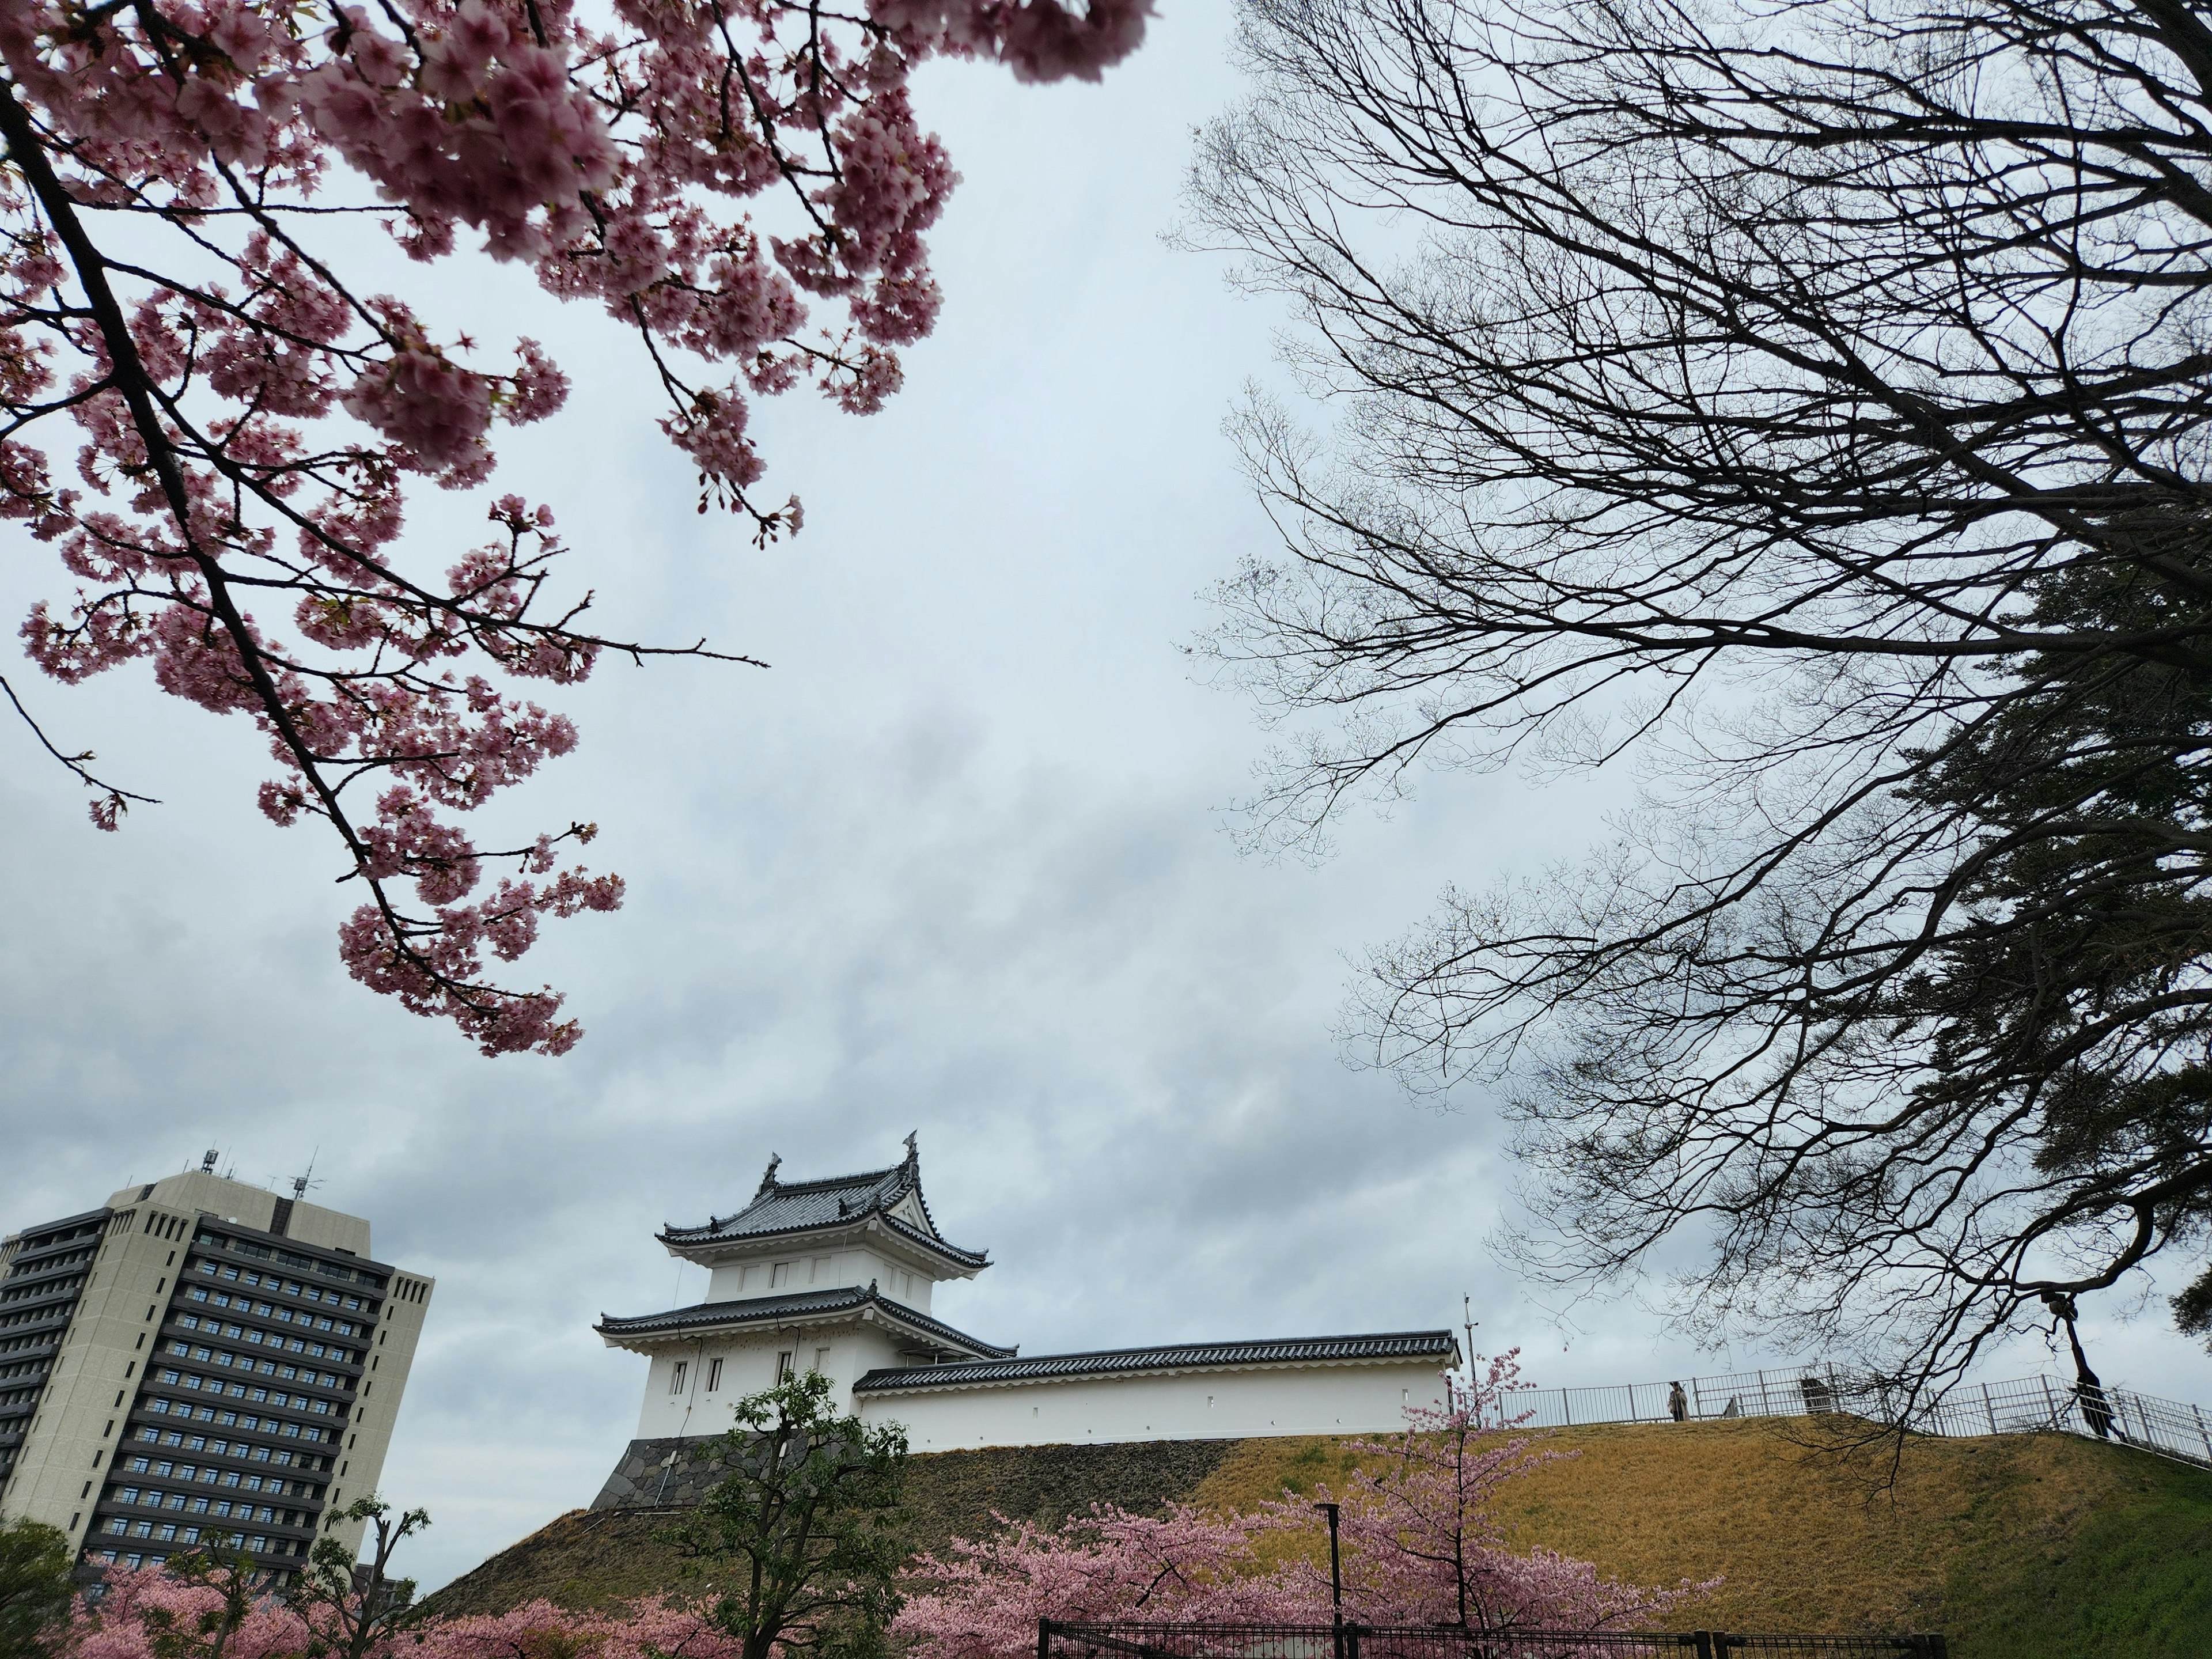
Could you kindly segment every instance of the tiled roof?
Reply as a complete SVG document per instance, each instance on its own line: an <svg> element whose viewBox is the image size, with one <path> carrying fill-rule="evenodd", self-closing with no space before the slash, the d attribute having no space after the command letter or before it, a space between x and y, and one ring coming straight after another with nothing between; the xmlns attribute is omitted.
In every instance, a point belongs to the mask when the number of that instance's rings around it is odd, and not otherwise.
<svg viewBox="0 0 2212 1659"><path fill-rule="evenodd" d="M786 1324L874 1307L886 1318L951 1347L994 1359L1011 1358L1018 1350L987 1343L884 1296L872 1285L704 1304L646 1316L619 1317L604 1316L594 1328L606 1338L676 1334L713 1328L730 1328L764 1323Z"/></svg>
<svg viewBox="0 0 2212 1659"><path fill-rule="evenodd" d="M969 1268L988 1267L988 1254L955 1247L937 1233L920 1184L918 1157L910 1156L905 1162L888 1169L814 1181L781 1183L775 1177L779 1161L772 1161L757 1192L745 1206L730 1218L712 1218L702 1226L664 1226L660 1241L673 1248L696 1247L720 1242L802 1233L852 1224L871 1216L878 1217L890 1231ZM924 1230L888 1212L912 1193L930 1224Z"/></svg>
<svg viewBox="0 0 2212 1659"><path fill-rule="evenodd" d="M1090 1377L1108 1377L1158 1370L1407 1359L1435 1359L1445 1364L1457 1363L1458 1342L1448 1330L1187 1345L974 1361L871 1370L854 1384L854 1392L895 1392L924 1389Z"/></svg>

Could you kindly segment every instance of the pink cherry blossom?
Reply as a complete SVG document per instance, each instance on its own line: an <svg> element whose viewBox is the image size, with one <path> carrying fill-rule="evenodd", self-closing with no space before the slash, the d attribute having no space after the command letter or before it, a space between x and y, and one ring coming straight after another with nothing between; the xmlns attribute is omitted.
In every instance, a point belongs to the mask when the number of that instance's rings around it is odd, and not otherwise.
<svg viewBox="0 0 2212 1659"><path fill-rule="evenodd" d="M760 541L799 531L801 507L755 503L768 465L750 433L751 401L807 386L854 414L878 410L903 381L898 349L928 334L941 305L924 244L958 177L908 94L914 70L934 55L999 61L1020 81L1095 77L1139 45L1150 0L877 0L842 12L788 0L401 0L373 6L325 0L11 0L0 9L0 517L54 550L68 588L33 605L21 630L27 655L63 684L142 660L161 690L255 726L276 767L258 804L274 824L318 819L337 838L356 906L338 933L348 971L412 1010L453 1020L487 1052L563 1052L579 1035L556 992L493 984L483 960L520 957L545 920L617 907L622 882L559 862L592 825L483 849L452 822L576 744L568 718L500 690L496 679L580 682L604 653L740 656L604 637L586 626L587 600L556 592L554 514L502 492L485 547L427 553L404 537L409 488L477 489L492 480L502 428L553 416L570 382L539 342L478 343L439 327L434 313L452 270L399 296L361 292L345 227L368 221L423 266L481 256L521 265L553 296L590 302L639 339L643 368L669 399L662 428L698 474L701 504L740 514ZM128 798L76 769L100 792L93 822L112 830Z"/></svg>

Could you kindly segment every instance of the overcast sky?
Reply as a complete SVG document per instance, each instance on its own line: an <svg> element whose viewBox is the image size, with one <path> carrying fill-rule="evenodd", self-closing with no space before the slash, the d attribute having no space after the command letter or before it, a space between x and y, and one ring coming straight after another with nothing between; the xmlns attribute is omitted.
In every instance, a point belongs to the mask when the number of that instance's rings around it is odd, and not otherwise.
<svg viewBox="0 0 2212 1659"><path fill-rule="evenodd" d="M1177 647L1207 623L1200 591L1267 532L1218 428L1244 380L1268 374L1274 313L1229 295L1209 261L1163 246L1193 128L1235 96L1224 0L1167 0L1150 44L1100 88L1020 88L994 69L933 68L918 100L966 176L933 242L947 307L890 410L861 422L789 398L758 415L773 500L797 489L808 522L796 543L756 553L728 519L696 517L693 477L660 438L639 365L607 327L478 264L448 321L547 339L578 381L568 414L511 443L500 483L554 504L609 631L714 641L768 659L773 671L611 665L572 694L584 747L486 816L515 832L595 818L592 863L629 878L624 911L553 926L525 970L565 988L589 1035L570 1058L482 1060L454 1034L361 990L337 967L334 848L309 829L276 831L252 807L266 753L247 726L155 695L143 673L68 691L9 666L62 744L97 749L104 774L165 801L106 837L85 823L82 791L0 725L0 1105L11 1156L0 1170L0 1230L68 1213L221 1148L242 1179L277 1182L315 1162L318 1201L372 1218L378 1255L439 1279L385 1486L436 1519L412 1566L434 1585L595 1492L635 1426L645 1360L601 1346L592 1321L698 1299L704 1274L672 1263L651 1234L741 1203L774 1151L793 1178L890 1164L914 1128L939 1224L997 1264L936 1304L957 1326L1025 1350L1453 1325L1471 1291L1485 1348L1522 1343L1530 1375L1551 1384L1651 1379L1760 1361L1757 1351L1698 1356L1634 1304L1584 1310L1563 1329L1484 1254L1507 1183L1480 1102L1439 1116L1340 1062L1330 1034L1354 952L1416 923L1448 878L1480 883L1587 840L1602 796L1500 777L1443 779L1386 823L1356 819L1320 868L1242 857L1222 826L1266 740L1237 697L1196 684ZM2206 1356L2166 1331L2161 1305L2130 1326L2097 1317L2086 1330L2106 1380L2204 1400ZM50 553L8 532L0 609L62 592ZM481 533L481 499L421 502L413 532L444 554Z"/></svg>

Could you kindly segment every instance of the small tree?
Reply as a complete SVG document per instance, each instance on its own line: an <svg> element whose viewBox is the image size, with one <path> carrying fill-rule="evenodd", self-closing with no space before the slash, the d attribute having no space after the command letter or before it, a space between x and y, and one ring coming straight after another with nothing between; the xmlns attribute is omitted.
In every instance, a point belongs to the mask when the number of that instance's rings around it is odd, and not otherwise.
<svg viewBox="0 0 2212 1659"><path fill-rule="evenodd" d="M834 1413L828 1379L811 1371L738 1402L735 1425L719 1443L727 1473L685 1521L664 1535L709 1571L731 1573L709 1615L714 1624L738 1642L741 1659L767 1659L771 1651L831 1659L863 1659L881 1650L884 1632L901 1603L895 1583L907 1554L902 1487L907 1446L903 1428Z"/></svg>
<svg viewBox="0 0 2212 1659"><path fill-rule="evenodd" d="M52 1527L27 1519L0 1525L0 1659L39 1659L51 1650L58 1628L64 1624L72 1602L71 1554L65 1534Z"/></svg>
<svg viewBox="0 0 2212 1659"><path fill-rule="evenodd" d="M311 1632L307 1659L366 1659L404 1628L420 1622L424 1613L415 1602L416 1580L392 1577L387 1569L399 1543L431 1524L427 1511L416 1507L394 1517L388 1504L373 1495L358 1499L341 1513L343 1519L370 1523L374 1542L366 1561L358 1559L327 1534L318 1540L310 1554L310 1565L293 1590L289 1600Z"/></svg>
<svg viewBox="0 0 2212 1659"><path fill-rule="evenodd" d="M1364 1461L1338 1490L1317 1487L1319 1498L1340 1503L1347 1610L1367 1622L1455 1626L1468 1629L1601 1629L1652 1616L1717 1585L1685 1581L1674 1590L1645 1588L1601 1577L1595 1565L1548 1550L1514 1551L1498 1517L1498 1497L1508 1481L1549 1462L1578 1455L1543 1449L1540 1437L1524 1431L1533 1413L1511 1410L1514 1395L1522 1390L1516 1350L1489 1360L1458 1393L1450 1409L1409 1408L1406 1430L1389 1442L1353 1439L1346 1448ZM1287 1498L1269 1507L1273 1524L1310 1527L1312 1504ZM1309 1605L1326 1609L1330 1586L1317 1567L1300 1562Z"/></svg>

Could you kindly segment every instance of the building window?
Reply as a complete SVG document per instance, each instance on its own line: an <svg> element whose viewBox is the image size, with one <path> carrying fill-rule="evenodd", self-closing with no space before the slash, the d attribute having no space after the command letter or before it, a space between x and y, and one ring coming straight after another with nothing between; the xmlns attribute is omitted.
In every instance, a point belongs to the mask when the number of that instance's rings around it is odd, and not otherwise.
<svg viewBox="0 0 2212 1659"><path fill-rule="evenodd" d="M785 1261L775 1263L771 1268L770 1289L787 1286L791 1281L793 1262Z"/></svg>
<svg viewBox="0 0 2212 1659"><path fill-rule="evenodd" d="M776 1380L779 1383L789 1380L793 1373L794 1351L784 1351L778 1352L776 1359Z"/></svg>
<svg viewBox="0 0 2212 1659"><path fill-rule="evenodd" d="M718 1390L720 1380L723 1363L722 1358L717 1357L709 1360L705 1387L707 1391L711 1393Z"/></svg>
<svg viewBox="0 0 2212 1659"><path fill-rule="evenodd" d="M827 1375L829 1368L829 1360L830 1350L827 1346L815 1348L812 1369L816 1373Z"/></svg>
<svg viewBox="0 0 2212 1659"><path fill-rule="evenodd" d="M670 1392L672 1395L679 1395L684 1392L687 1373L687 1362L678 1361L674 1364L671 1375L672 1378Z"/></svg>
<svg viewBox="0 0 2212 1659"><path fill-rule="evenodd" d="M815 1258L812 1262L811 1283L824 1284L829 1282L832 1275L834 1258L827 1256Z"/></svg>

